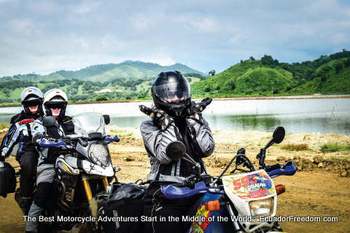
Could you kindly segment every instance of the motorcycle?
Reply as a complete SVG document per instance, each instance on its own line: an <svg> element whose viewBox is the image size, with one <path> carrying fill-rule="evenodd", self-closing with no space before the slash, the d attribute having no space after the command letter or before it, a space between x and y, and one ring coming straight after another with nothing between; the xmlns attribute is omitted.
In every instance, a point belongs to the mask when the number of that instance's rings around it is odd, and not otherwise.
<svg viewBox="0 0 350 233"><path fill-rule="evenodd" d="M110 121L109 116L96 113L84 113L71 118L74 125L74 134L68 135L61 139L42 138L37 145L42 148L56 148L61 149L62 153L57 159L55 164L56 176L54 180L54 187L53 194L56 194L53 208L46 209L44 215L50 221L40 222L39 227L39 232L49 232L59 230L69 230L81 222L82 218L86 217L88 231L97 232L99 227L96 220L99 206L102 199L104 199L109 186L113 179L117 180L115 175L116 169L112 164L110 153L108 148L108 144L119 141L119 137L107 135L105 127ZM55 120L51 117L45 117L42 124L46 127L56 126Z"/></svg>
<svg viewBox="0 0 350 233"><path fill-rule="evenodd" d="M186 198L198 195L198 199L194 206L195 211L192 217L186 217L182 220L192 222L189 233L213 233L236 232L240 233L247 232L282 232L281 227L274 217L276 215L278 194L285 192L285 186L280 184L275 186L272 178L282 175L295 175L297 168L294 162L290 161L283 165L276 164L272 166L265 165L266 152L268 148L274 144L278 144L284 139L285 131L283 127L278 127L274 132L272 138L266 146L260 150L257 156L259 163L259 169L256 168L246 155L244 148L239 149L237 153L228 164L218 177L200 173L200 165L189 156L183 143L178 141L169 144L166 155L175 160L182 158L193 164L195 174L187 179L183 185L166 185L161 187L161 191L164 196L169 199L174 200ZM230 175L224 175L234 162L236 167L230 172Z"/></svg>

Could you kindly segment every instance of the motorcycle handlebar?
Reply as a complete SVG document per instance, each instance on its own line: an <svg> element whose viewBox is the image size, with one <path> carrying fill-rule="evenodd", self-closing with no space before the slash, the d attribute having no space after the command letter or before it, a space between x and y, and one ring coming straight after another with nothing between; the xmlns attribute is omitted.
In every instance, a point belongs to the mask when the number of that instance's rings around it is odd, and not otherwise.
<svg viewBox="0 0 350 233"><path fill-rule="evenodd" d="M291 176L295 174L297 170L297 167L294 161L288 161L287 163L282 166L278 164L276 164L272 166L268 167L265 169L269 176L273 178L278 176L283 175Z"/></svg>
<svg viewBox="0 0 350 233"><path fill-rule="evenodd" d="M64 140L60 139L45 138L41 138L40 140L39 138L37 142L40 147L45 148L53 148L64 149L68 149L68 146Z"/></svg>
<svg viewBox="0 0 350 233"><path fill-rule="evenodd" d="M195 103L191 106L189 111L187 112L190 114L192 114L193 111L197 112L201 112L204 111L207 106L212 102L212 98L208 98L208 97L204 99L197 103L193 102ZM139 105L139 107L140 111L149 116L153 113L155 112L153 108L148 107L144 105Z"/></svg>

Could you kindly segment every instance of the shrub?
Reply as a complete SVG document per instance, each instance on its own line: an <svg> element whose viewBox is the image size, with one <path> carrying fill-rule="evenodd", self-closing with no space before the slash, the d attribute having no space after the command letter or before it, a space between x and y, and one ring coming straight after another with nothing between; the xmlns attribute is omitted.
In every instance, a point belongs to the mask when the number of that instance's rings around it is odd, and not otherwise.
<svg viewBox="0 0 350 233"><path fill-rule="evenodd" d="M331 152L348 151L350 151L350 144L345 144L331 143L327 143L323 145L322 145L320 150L324 153Z"/></svg>
<svg viewBox="0 0 350 233"><path fill-rule="evenodd" d="M283 145L281 148L285 150L292 151L300 151L309 150L309 148L307 144L285 144L287 145Z"/></svg>

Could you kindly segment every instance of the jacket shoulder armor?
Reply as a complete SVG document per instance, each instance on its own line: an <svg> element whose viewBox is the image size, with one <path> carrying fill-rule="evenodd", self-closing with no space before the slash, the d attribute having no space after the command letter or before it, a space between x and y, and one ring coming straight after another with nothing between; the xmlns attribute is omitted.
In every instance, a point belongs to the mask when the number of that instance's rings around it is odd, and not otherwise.
<svg viewBox="0 0 350 233"><path fill-rule="evenodd" d="M18 122L26 118L25 114L23 113L25 112L20 112L22 113L19 113L15 115L10 119L10 123L13 124Z"/></svg>

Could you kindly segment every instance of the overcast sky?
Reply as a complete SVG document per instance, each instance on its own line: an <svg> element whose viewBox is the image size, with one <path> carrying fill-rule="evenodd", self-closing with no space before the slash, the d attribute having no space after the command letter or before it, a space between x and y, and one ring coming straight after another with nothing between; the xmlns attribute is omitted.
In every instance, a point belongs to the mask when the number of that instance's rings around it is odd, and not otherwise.
<svg viewBox="0 0 350 233"><path fill-rule="evenodd" d="M254 1L242 0L229 0L145 1L89 1L7 0L0 0L0 76L31 72L43 74L63 69L76 70L93 64L116 63L126 60L141 60L167 65L177 62L185 64L204 72L213 69L220 71L241 60L251 56L260 57L265 54L269 54L281 61L294 62L317 58L321 55L335 52L345 48L350 50L350 1L318 0L292 0L288 1L278 0L258 0Z"/></svg>

